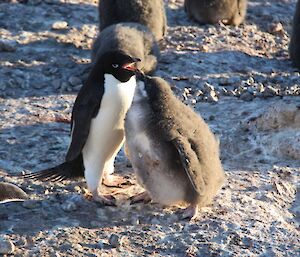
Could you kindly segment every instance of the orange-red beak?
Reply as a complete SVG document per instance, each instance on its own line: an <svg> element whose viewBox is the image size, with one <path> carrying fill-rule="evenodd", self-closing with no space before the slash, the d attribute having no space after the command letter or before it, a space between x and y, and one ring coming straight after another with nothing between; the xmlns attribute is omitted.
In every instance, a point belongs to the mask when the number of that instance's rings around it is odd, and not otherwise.
<svg viewBox="0 0 300 257"><path fill-rule="evenodd" d="M122 66L122 68L128 70L132 71L136 71L137 70L137 66L136 63L142 61L138 58L132 58L133 60L133 62L127 63Z"/></svg>

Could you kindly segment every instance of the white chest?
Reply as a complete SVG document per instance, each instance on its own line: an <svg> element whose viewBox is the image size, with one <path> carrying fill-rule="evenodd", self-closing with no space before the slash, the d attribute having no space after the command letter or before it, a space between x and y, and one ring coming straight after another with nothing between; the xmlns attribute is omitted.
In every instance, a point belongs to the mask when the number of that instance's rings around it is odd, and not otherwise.
<svg viewBox="0 0 300 257"><path fill-rule="evenodd" d="M109 74L105 74L105 82L104 80L105 85L104 94L102 98L100 108L98 114L92 121L92 125L100 126L104 126L106 124L109 126L124 126L124 122L125 116L132 103L133 98L136 85L136 79L134 75L129 81L123 83L119 81L113 76Z"/></svg>

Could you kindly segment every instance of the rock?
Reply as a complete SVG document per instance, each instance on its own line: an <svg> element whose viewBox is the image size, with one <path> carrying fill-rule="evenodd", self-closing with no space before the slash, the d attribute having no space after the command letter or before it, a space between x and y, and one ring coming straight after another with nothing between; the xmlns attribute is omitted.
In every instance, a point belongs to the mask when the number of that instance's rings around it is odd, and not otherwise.
<svg viewBox="0 0 300 257"><path fill-rule="evenodd" d="M56 88L56 90L60 88L61 84L60 80L58 79L56 79L52 81L51 84L52 85L55 90Z"/></svg>
<svg viewBox="0 0 300 257"><path fill-rule="evenodd" d="M81 79L75 76L71 76L68 81L72 86L77 86L82 84L82 83Z"/></svg>
<svg viewBox="0 0 300 257"><path fill-rule="evenodd" d="M60 30L68 28L68 23L65 21L57 21L52 24L52 29L56 30Z"/></svg>
<svg viewBox="0 0 300 257"><path fill-rule="evenodd" d="M67 212L71 212L77 210L77 205L73 202L68 201L64 203L61 205L61 207L62 209Z"/></svg>
<svg viewBox="0 0 300 257"><path fill-rule="evenodd" d="M63 83L62 81L60 88L62 91L66 91L69 86L69 83L65 81Z"/></svg>
<svg viewBox="0 0 300 257"><path fill-rule="evenodd" d="M6 88L7 87L5 82L1 81L0 84L0 90L4 91Z"/></svg>
<svg viewBox="0 0 300 257"><path fill-rule="evenodd" d="M254 95L247 91L244 92L240 95L240 99L246 101L252 101L254 99Z"/></svg>
<svg viewBox="0 0 300 257"><path fill-rule="evenodd" d="M115 234L112 234L109 239L108 241L109 243L112 247L117 248L121 246L123 242L123 238L124 240L123 236L119 236Z"/></svg>
<svg viewBox="0 0 300 257"><path fill-rule="evenodd" d="M44 3L51 4L60 4L61 2L61 0L43 0L46 2Z"/></svg>
<svg viewBox="0 0 300 257"><path fill-rule="evenodd" d="M270 33L275 34L283 35L284 33L284 29L282 23L278 22L279 23L272 23L269 27L269 29L268 29Z"/></svg>
<svg viewBox="0 0 300 257"><path fill-rule="evenodd" d="M271 86L267 86L263 92L262 91L262 96L266 97L270 97L274 96L279 95L279 89L277 89Z"/></svg>
<svg viewBox="0 0 300 257"><path fill-rule="evenodd" d="M0 252L1 256L2 254L4 255L9 254L13 254L15 250L15 247L12 241L5 239L0 238Z"/></svg>
<svg viewBox="0 0 300 257"><path fill-rule="evenodd" d="M207 101L210 102L218 102L219 98L216 92L215 91L211 91L207 97Z"/></svg>
<svg viewBox="0 0 300 257"><path fill-rule="evenodd" d="M24 202L23 201L22 205L24 208L29 209L34 209L39 207L40 206L40 202L36 200L28 200Z"/></svg>
<svg viewBox="0 0 300 257"><path fill-rule="evenodd" d="M10 40L0 39L0 53L1 51L4 52L15 52L17 49L17 42L14 40Z"/></svg>
<svg viewBox="0 0 300 257"><path fill-rule="evenodd" d="M29 0L28 3L28 4L35 5L41 4L42 0Z"/></svg>

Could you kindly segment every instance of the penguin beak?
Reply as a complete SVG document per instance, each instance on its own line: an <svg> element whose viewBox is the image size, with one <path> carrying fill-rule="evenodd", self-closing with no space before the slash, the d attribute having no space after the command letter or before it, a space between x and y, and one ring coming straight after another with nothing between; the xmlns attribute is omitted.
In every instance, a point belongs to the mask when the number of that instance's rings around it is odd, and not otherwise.
<svg viewBox="0 0 300 257"><path fill-rule="evenodd" d="M142 61L138 58L132 58L132 62L128 63L126 63L121 67L124 69L132 71L136 71L137 70L137 66L136 63Z"/></svg>

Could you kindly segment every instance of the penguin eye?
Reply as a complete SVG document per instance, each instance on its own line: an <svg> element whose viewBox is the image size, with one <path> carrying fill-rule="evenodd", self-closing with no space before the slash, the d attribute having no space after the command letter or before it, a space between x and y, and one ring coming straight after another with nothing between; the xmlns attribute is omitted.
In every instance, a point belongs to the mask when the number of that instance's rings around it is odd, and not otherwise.
<svg viewBox="0 0 300 257"><path fill-rule="evenodd" d="M120 66L117 64L112 64L113 69L114 68L118 68Z"/></svg>

